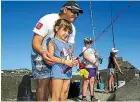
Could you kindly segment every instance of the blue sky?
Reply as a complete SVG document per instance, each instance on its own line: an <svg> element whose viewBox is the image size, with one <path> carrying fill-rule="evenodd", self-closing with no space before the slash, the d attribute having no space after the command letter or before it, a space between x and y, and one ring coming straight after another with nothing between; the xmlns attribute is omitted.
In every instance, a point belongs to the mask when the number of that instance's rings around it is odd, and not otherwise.
<svg viewBox="0 0 140 102"><path fill-rule="evenodd" d="M60 9L64 3L64 1L39 1L41 2L33 1L32 2L26 1L22 2L17 1L15 2L5 1L7 2L3 1L1 3L1 39L1 68L4 69L9 69L26 68L31 69L31 63L30 59L31 49L31 43L33 34L32 30L39 19L46 14L51 13L58 13ZM119 57L123 57L124 60L127 60L140 70L140 13L140 2L138 1L137 1L115 22L114 27L114 31L115 37L116 47L119 51L118 55ZM75 51L74 56L78 56L82 49L83 45L83 39L88 36L93 37L92 32L89 5L89 1L78 1L78 2L83 10L84 10L84 14L79 16L79 17L74 24L76 28ZM93 10L93 15L95 30L95 36L96 36L102 32L110 23L110 4L111 2L107 1L102 2L100 1L94 1L92 2ZM110 50L112 47L112 39L111 28L109 28L107 32L96 41L96 47L99 54L104 58L103 63L100 67L99 69L103 69L107 67L108 61L107 63ZM113 10L113 19L115 19L122 10L128 6L131 1L115 1L117 2L112 2Z"/></svg>

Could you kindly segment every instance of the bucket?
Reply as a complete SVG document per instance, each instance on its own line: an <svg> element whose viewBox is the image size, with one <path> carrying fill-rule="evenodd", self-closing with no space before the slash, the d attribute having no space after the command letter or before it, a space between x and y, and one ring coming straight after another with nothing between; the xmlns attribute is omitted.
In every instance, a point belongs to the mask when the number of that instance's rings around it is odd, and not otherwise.
<svg viewBox="0 0 140 102"><path fill-rule="evenodd" d="M100 83L99 85L99 89L104 89L104 83Z"/></svg>

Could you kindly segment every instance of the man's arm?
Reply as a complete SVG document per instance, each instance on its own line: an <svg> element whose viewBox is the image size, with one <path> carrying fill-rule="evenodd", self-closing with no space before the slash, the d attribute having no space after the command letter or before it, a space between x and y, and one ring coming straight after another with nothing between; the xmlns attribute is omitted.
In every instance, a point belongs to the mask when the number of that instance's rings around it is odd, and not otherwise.
<svg viewBox="0 0 140 102"><path fill-rule="evenodd" d="M32 42L32 46L33 50L34 50L41 55L42 55L43 51L42 48L42 44L44 37L41 36L37 34L34 34Z"/></svg>
<svg viewBox="0 0 140 102"><path fill-rule="evenodd" d="M42 48L42 44L44 37L41 36L35 33L33 37L32 44L33 51L34 49L37 53L41 55L44 61L48 64L52 64L53 62L53 61L50 57L50 55L48 51L47 50L43 50Z"/></svg>

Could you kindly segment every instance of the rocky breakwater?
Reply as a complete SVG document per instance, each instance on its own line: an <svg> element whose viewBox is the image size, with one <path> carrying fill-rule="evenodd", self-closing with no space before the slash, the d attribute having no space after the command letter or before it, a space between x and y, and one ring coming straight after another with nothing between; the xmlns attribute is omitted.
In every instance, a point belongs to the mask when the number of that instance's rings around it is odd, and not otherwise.
<svg viewBox="0 0 140 102"><path fill-rule="evenodd" d="M115 100L118 101L140 101L140 77L134 77L132 80L127 83L122 87L115 92L116 96Z"/></svg>

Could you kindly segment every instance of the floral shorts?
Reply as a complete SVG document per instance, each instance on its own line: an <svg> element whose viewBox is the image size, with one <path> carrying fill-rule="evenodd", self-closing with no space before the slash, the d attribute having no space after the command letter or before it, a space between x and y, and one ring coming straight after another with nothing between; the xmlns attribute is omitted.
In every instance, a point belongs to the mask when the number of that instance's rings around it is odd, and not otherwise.
<svg viewBox="0 0 140 102"><path fill-rule="evenodd" d="M44 63L43 59L42 58L39 54L34 54L36 55L31 55L32 70L32 74L34 79L38 79L51 78L52 72L52 66Z"/></svg>

